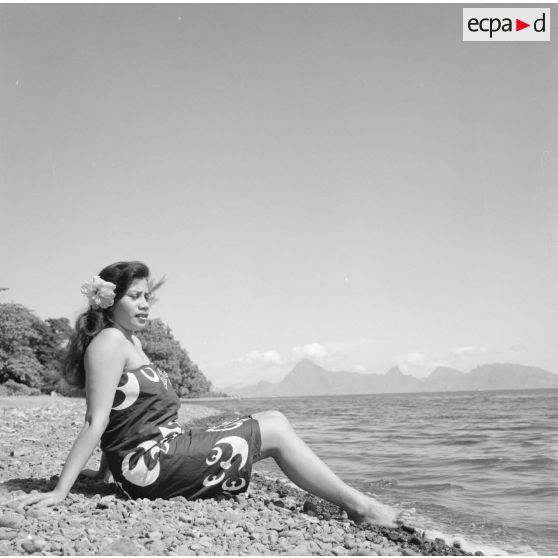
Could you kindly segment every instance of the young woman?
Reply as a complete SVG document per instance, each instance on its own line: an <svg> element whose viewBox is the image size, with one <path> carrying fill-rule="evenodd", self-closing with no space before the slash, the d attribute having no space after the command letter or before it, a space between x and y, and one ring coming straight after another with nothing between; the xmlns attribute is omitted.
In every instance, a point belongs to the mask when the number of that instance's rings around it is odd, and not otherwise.
<svg viewBox="0 0 558 558"><path fill-rule="evenodd" d="M84 426L75 440L54 491L24 496L19 505L51 506L63 501L99 442L103 451L100 475L108 468L120 490L130 497L165 498L181 495L190 499L243 492L247 489L253 462L272 457L287 476L302 489L340 506L357 522L370 522L390 526L395 525L398 517L394 509L382 504L347 485L332 472L295 433L285 416L277 411L262 412L215 427L185 430L177 423L177 413L180 403L165 373L151 363L135 333L147 324L152 293L159 285L152 284L148 267L139 261L115 263L104 268L82 291L89 300L89 308L78 318L65 367L66 377L85 388L87 406Z"/></svg>

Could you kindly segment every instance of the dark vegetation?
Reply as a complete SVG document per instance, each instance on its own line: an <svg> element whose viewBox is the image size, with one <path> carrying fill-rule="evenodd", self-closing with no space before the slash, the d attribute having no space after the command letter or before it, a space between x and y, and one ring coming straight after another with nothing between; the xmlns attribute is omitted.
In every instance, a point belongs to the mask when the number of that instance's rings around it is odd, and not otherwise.
<svg viewBox="0 0 558 558"><path fill-rule="evenodd" d="M50 318L43 321L25 306L15 303L2 303L0 307L0 395L31 395L55 392L63 395L76 396L84 395L82 391L68 384L62 376L62 364L68 342L74 330L67 318ZM180 397L197 397L211 395L211 384L174 337L170 328L159 319L153 319L139 335L145 352L151 358L153 363L167 372L175 389Z"/></svg>

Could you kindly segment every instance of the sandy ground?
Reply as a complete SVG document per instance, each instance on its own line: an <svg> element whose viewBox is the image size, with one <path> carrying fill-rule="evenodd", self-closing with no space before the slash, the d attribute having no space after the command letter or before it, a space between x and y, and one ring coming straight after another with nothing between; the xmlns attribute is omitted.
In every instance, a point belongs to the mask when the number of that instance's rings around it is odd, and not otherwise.
<svg viewBox="0 0 558 558"><path fill-rule="evenodd" d="M11 408L15 408L22 409L49 406L57 404L61 404L62 405L68 402L79 400L77 399L69 398L61 396L39 395L37 396L0 396L0 409Z"/></svg>
<svg viewBox="0 0 558 558"><path fill-rule="evenodd" d="M43 491L53 488L68 452L83 423L85 400L60 397L0 397L0 555L343 555L465 555L460 548L413 527L387 528L375 526L358 527L338 508L305 493L283 478L273 478L254 473L248 494L230 498L190 501L180 497L169 500L128 500L116 493L115 487L98 480L78 479L66 501L56 507L23 509L17 506L17 498L32 491ZM219 410L185 403L178 418L186 425L217 424L223 417ZM87 467L98 467L101 450L96 450Z"/></svg>

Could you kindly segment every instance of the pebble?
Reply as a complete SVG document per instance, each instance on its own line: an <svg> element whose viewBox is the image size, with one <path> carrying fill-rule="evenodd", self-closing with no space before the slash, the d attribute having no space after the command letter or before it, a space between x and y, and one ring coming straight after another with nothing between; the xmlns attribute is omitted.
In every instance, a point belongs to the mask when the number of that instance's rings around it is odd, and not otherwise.
<svg viewBox="0 0 558 558"><path fill-rule="evenodd" d="M227 510L221 514L220 518L226 521L237 523L241 521L243 517L240 513L231 510Z"/></svg>
<svg viewBox="0 0 558 558"><path fill-rule="evenodd" d="M308 514L314 515L318 515L319 513L319 509L317 505L315 503L310 500L306 500L303 504L303 511Z"/></svg>
<svg viewBox="0 0 558 558"><path fill-rule="evenodd" d="M38 507L32 507L27 510L26 515L27 518L41 519L46 518L48 514L47 509Z"/></svg>
<svg viewBox="0 0 558 558"><path fill-rule="evenodd" d="M312 554L308 548L309 547L305 544L299 544L291 548L290 553L294 556L307 556Z"/></svg>
<svg viewBox="0 0 558 558"><path fill-rule="evenodd" d="M174 551L175 555L182 556L188 556L192 554L191 548L188 544L184 544L175 548Z"/></svg>
<svg viewBox="0 0 558 558"><path fill-rule="evenodd" d="M61 532L65 539L67 539L72 541L80 539L83 535L82 531L74 528L62 528Z"/></svg>
<svg viewBox="0 0 558 558"><path fill-rule="evenodd" d="M366 546L367 549L375 551L377 554L381 547L381 546L374 543L372 543L368 542Z"/></svg>
<svg viewBox="0 0 558 558"><path fill-rule="evenodd" d="M4 527L16 529L21 527L24 522L24 517L18 513L10 512L5 512L0 518L0 527Z"/></svg>
<svg viewBox="0 0 558 558"><path fill-rule="evenodd" d="M137 555L137 550L136 546L133 541L127 538L120 538L105 545L102 549L101 553L105 555L111 556L124 555Z"/></svg>
<svg viewBox="0 0 558 558"><path fill-rule="evenodd" d="M77 555L85 556L91 554L92 547L89 541L85 540L80 540L82 541L77 541L75 544L75 550Z"/></svg>
<svg viewBox="0 0 558 558"><path fill-rule="evenodd" d="M166 544L161 540L156 540L145 544L145 548L149 551L150 554L158 555L160 554L164 554L166 550Z"/></svg>
<svg viewBox="0 0 558 558"><path fill-rule="evenodd" d="M46 546L47 542L43 539L39 537L32 535L28 535L21 543L21 547L29 554L36 552L41 552L44 547Z"/></svg>
<svg viewBox="0 0 558 558"><path fill-rule="evenodd" d="M354 538L347 536L345 536L343 542L344 547L349 550L354 549L357 545L356 541Z"/></svg>
<svg viewBox="0 0 558 558"><path fill-rule="evenodd" d="M359 556L378 556L378 553L374 550L371 548L361 547L359 548L358 548L354 554L354 555Z"/></svg>
<svg viewBox="0 0 558 558"><path fill-rule="evenodd" d="M17 529L13 529L4 527L0 527L0 541L5 540L10 540L16 537L18 532Z"/></svg>
<svg viewBox="0 0 558 558"><path fill-rule="evenodd" d="M431 531L425 530L422 535L425 541L433 542L434 541L436 537L435 536Z"/></svg>
<svg viewBox="0 0 558 558"><path fill-rule="evenodd" d="M163 535L161 532L157 531L151 531L147 533L147 537L152 540L158 540L162 539Z"/></svg>
<svg viewBox="0 0 558 558"><path fill-rule="evenodd" d="M122 513L116 510L107 510L106 514L106 518L110 521L114 522L118 522L125 518L124 517Z"/></svg>
<svg viewBox="0 0 558 558"><path fill-rule="evenodd" d="M77 555L77 553L74 546L69 543L62 545L61 551L62 555L67 556L72 556ZM102 552L103 555L117 555L116 553L110 554L104 550Z"/></svg>
<svg viewBox="0 0 558 558"><path fill-rule="evenodd" d="M285 528L285 524L283 524L279 522L272 519L271 520L267 525L266 524L267 529L274 531L279 532L283 531Z"/></svg>
<svg viewBox="0 0 558 558"><path fill-rule="evenodd" d="M269 549L264 545L260 543L255 543L252 547L251 549L254 555L263 556L261 555L269 554Z"/></svg>

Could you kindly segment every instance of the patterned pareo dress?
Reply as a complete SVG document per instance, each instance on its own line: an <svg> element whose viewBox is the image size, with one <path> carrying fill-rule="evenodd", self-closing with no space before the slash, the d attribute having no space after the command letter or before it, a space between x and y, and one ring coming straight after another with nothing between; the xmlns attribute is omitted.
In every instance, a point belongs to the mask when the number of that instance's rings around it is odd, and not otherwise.
<svg viewBox="0 0 558 558"><path fill-rule="evenodd" d="M106 454L109 468L119 488L128 496L134 498L170 498L176 496L183 496L189 499L214 497L219 494L236 494L248 490L253 460L259 456L261 445L260 429L257 421L249 416L216 427L184 429L177 423L180 400L171 386L167 374L151 364L123 374L116 391L108 425L101 439L101 448Z"/></svg>

